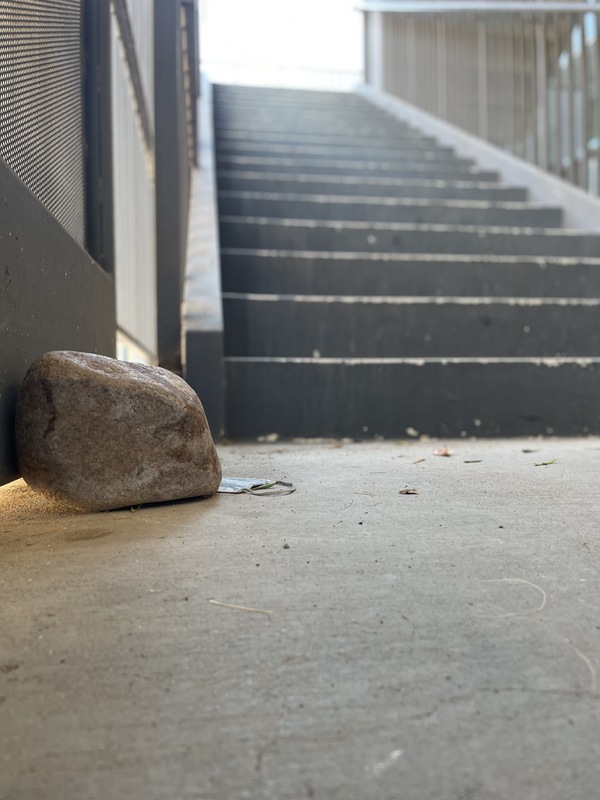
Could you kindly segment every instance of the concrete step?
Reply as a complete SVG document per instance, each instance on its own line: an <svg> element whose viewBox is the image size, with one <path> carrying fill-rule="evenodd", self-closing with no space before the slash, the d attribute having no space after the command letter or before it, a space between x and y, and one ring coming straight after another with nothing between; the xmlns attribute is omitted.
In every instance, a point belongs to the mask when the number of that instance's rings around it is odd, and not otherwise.
<svg viewBox="0 0 600 800"><path fill-rule="evenodd" d="M216 117L214 123L216 138L220 138L221 129L225 128L229 131L237 131L249 134L255 133L262 134L281 133L331 135L343 137L347 135L392 138L399 136L413 135L413 129L399 125L392 121L388 122L371 122L367 121L350 123L342 123L338 120L319 124L317 120L301 117L294 121L286 121L282 119L276 119L271 122L249 119L242 119L235 121ZM414 134L418 139L420 134Z"/></svg>
<svg viewBox="0 0 600 800"><path fill-rule="evenodd" d="M600 297L600 259L583 259L544 257L364 253L339 253L274 250L241 250L224 248L221 253L222 285L224 292L241 293L280 294L424 296L555 297Z"/></svg>
<svg viewBox="0 0 600 800"><path fill-rule="evenodd" d="M322 221L289 219L283 220L255 217L222 216L220 220L220 234L222 247L249 249L283 249L339 252L377 252L497 255L546 256L595 258L600 252L600 235L580 231L549 228L489 227L450 225L419 225L407 223L376 223L349 221Z"/></svg>
<svg viewBox="0 0 600 800"><path fill-rule="evenodd" d="M283 437L401 437L417 432L442 437L600 433L597 399L600 384L600 236L560 228L561 209L528 203L525 189L501 185L495 172L480 170L433 140L354 96L306 91L226 89L215 91L222 278L224 297L228 437L251 437L276 433Z"/></svg>
<svg viewBox="0 0 600 800"><path fill-rule="evenodd" d="M390 124L397 124L403 127L409 127L408 123L398 120L382 109L373 106L365 100L355 95L353 96L354 102L347 103L348 95L344 98L335 97L327 102L312 102L313 98L306 102L296 100L289 102L278 100L271 102L261 99L257 101L243 101L221 100L216 94L213 109L214 116L237 117L242 117L250 116L268 119L293 119L303 115L313 117L330 119L349 118L358 118L362 120L382 120Z"/></svg>
<svg viewBox="0 0 600 800"><path fill-rule="evenodd" d="M433 147L444 149L432 136L420 136L417 132L401 130L393 134L382 134L378 136L362 136L349 129L342 135L338 135L325 131L318 133L297 133L292 130L282 133L265 131L255 132L220 127L217 131L218 137L217 146L224 144L230 145L247 143L256 145L273 144L304 145L326 147L335 147L336 143L341 147L379 147L389 148L409 146L413 149L428 149Z"/></svg>
<svg viewBox="0 0 600 800"><path fill-rule="evenodd" d="M236 117L216 114L212 121L219 141L221 131L244 131L248 133L274 133L286 131L292 134L304 133L319 134L337 134L341 137L374 134L380 137L392 137L421 139L421 135L417 130L385 118L375 119L365 114L346 116L340 114L324 115L310 115L302 112L293 117L278 115L267 117L250 112L246 114L241 114Z"/></svg>
<svg viewBox="0 0 600 800"><path fill-rule="evenodd" d="M303 102L308 102L329 107L332 103L343 102L344 104L364 106L365 100L355 93L331 90L321 90L294 88L262 87L241 87L230 85L217 84L213 85L215 103L224 102L234 104L238 102L252 102L264 105L271 103L278 105L287 104L296 105Z"/></svg>
<svg viewBox="0 0 600 800"><path fill-rule="evenodd" d="M371 176L400 177L422 177L440 179L446 178L488 182L497 181L499 177L497 171L479 170L467 159L450 162L435 163L402 161L380 161L375 159L365 162L324 159L247 156L229 156L219 155L217 159L217 169L261 171L275 171L281 174L315 174Z"/></svg>
<svg viewBox="0 0 600 800"><path fill-rule="evenodd" d="M267 91L258 93L238 94L227 92L223 92L217 87L214 91L215 106L230 108L256 107L264 109L270 109L307 107L321 109L328 109L334 107L339 107L346 110L356 108L365 109L368 105L364 98L354 92L312 91L292 90L288 95L284 92L274 93Z"/></svg>
<svg viewBox="0 0 600 800"><path fill-rule="evenodd" d="M227 358L225 362L228 391L226 403L227 435L232 438L249 438L276 433L282 438L303 437L404 438L408 435L423 434L441 437L478 436L600 435L598 400L600 393L600 359L314 359Z"/></svg>
<svg viewBox="0 0 600 800"><path fill-rule="evenodd" d="M403 358L460 357L552 357L579 356L600 357L600 299L580 299L417 297L227 294L223 295L225 327L225 352L226 356L303 357Z"/></svg>
<svg viewBox="0 0 600 800"><path fill-rule="evenodd" d="M245 130L222 128L217 128L217 143L264 143L333 146L337 143L341 146L354 146L361 147L370 146L391 148L410 144L410 148L420 148L439 147L437 140L433 137L422 135L416 132L402 129L392 134L373 135L361 135L351 130L347 130L342 134L335 134L328 131L323 131L319 133L286 131L282 132L252 132Z"/></svg>
<svg viewBox="0 0 600 800"><path fill-rule="evenodd" d="M437 200L406 198L363 197L255 192L221 191L218 200L220 213L229 216L261 216L273 218L293 218L323 220L356 220L361 221L426 223L547 227L561 226L562 212L560 208L522 203L509 203L455 200Z"/></svg>
<svg viewBox="0 0 600 800"><path fill-rule="evenodd" d="M472 180L441 180L434 178L395 178L367 176L321 175L303 175L299 174L283 175L273 172L261 172L241 170L226 170L220 169L217 178L218 185L221 190L237 190L335 195L419 198L441 198L461 200L468 200L522 202L527 199L527 192L524 188L503 185L497 182L479 182Z"/></svg>
<svg viewBox="0 0 600 800"><path fill-rule="evenodd" d="M417 147L409 140L400 145L389 147L375 146L371 143L362 145L330 144L321 145L313 144L268 143L229 141L220 141L216 147L217 155L279 157L294 158L298 157L323 158L338 160L354 160L363 161L374 160L393 161L414 160L430 162L453 162L457 160L452 148L435 146L423 147L420 142Z"/></svg>

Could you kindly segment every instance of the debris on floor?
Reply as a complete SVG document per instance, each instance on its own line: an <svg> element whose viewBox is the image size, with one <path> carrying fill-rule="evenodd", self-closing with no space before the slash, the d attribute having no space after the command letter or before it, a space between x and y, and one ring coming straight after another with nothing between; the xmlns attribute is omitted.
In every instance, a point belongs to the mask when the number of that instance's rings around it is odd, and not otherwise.
<svg viewBox="0 0 600 800"><path fill-rule="evenodd" d="M277 495L284 495L294 493L297 488L291 483L280 480L272 480L260 478L232 478L224 477L222 480L217 493L234 494L239 494L244 493L264 496Z"/></svg>

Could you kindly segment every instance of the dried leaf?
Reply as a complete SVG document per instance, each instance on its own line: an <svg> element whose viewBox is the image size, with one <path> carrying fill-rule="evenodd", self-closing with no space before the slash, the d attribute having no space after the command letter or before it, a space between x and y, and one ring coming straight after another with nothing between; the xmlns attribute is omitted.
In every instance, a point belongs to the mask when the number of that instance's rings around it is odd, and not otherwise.
<svg viewBox="0 0 600 800"><path fill-rule="evenodd" d="M441 457L449 457L452 455L452 451L451 451L446 447L442 447L434 451L434 455Z"/></svg>
<svg viewBox="0 0 600 800"><path fill-rule="evenodd" d="M413 488L404 488L399 491L399 494L404 495L419 495L419 491L417 489Z"/></svg>
<svg viewBox="0 0 600 800"><path fill-rule="evenodd" d="M551 465L557 463L557 460L555 459L551 459L553 460L537 463L536 462L535 466L546 466Z"/></svg>
<svg viewBox="0 0 600 800"><path fill-rule="evenodd" d="M413 464L418 464L423 462L427 459L424 458L422 458L418 460L413 462Z"/></svg>

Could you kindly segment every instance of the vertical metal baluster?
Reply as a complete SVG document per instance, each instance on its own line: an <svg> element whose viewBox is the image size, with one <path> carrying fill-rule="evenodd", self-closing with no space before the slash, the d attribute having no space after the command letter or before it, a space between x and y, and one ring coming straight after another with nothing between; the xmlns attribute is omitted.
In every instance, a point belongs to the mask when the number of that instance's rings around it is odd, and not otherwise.
<svg viewBox="0 0 600 800"><path fill-rule="evenodd" d="M586 131L586 153L588 184L588 190L596 196L600 193L599 177L598 147L600 140L600 44L598 40L598 14L595 18L589 40L586 44L586 52L588 63L587 73L588 77L588 92L587 97L588 109L588 131Z"/></svg>
<svg viewBox="0 0 600 800"><path fill-rule="evenodd" d="M558 20L556 14L552 14L548 20L546 45L547 43L547 57L546 66L548 73L548 164L552 172L560 175L561 142L560 119L560 91L558 69L558 57L559 53L558 38Z"/></svg>
<svg viewBox="0 0 600 800"><path fill-rule="evenodd" d="M565 14L561 15L560 33L560 51L559 62L561 66L560 73L561 108L561 121L562 127L561 134L563 138L562 159L562 171L563 177L572 182L574 181L575 163L575 158L573 136L573 96L570 15Z"/></svg>
<svg viewBox="0 0 600 800"><path fill-rule="evenodd" d="M525 24L523 14L518 14L516 21L516 49L518 53L515 66L516 70L516 79L515 92L518 99L518 111L517 142L518 154L525 159L527 152L527 109L526 86L526 64L525 41Z"/></svg>
<svg viewBox="0 0 600 800"><path fill-rule="evenodd" d="M580 27L581 33L581 51L579 55L578 68L578 83L580 118L580 141L578 141L578 159L579 185L588 190L589 184L587 151L588 129L588 105L587 101L588 93L588 81L585 38L584 18L583 14L579 14L577 18L577 23Z"/></svg>
<svg viewBox="0 0 600 800"><path fill-rule="evenodd" d="M428 28L428 46L431 56L431 60L429 64L428 70L430 89L428 111L434 114L437 104L437 90L435 78L437 73L437 61L436 40L435 19L430 16Z"/></svg>
<svg viewBox="0 0 600 800"><path fill-rule="evenodd" d="M478 92L478 133L481 138L488 139L488 88L487 57L487 40L486 25L485 21L480 18L477 22L477 60Z"/></svg>
<svg viewBox="0 0 600 800"><path fill-rule="evenodd" d="M516 71L514 55L515 51L513 13L508 14L507 33L507 79L508 89L509 129L509 143L512 154L516 152L516 132L515 85L515 75Z"/></svg>
<svg viewBox="0 0 600 800"><path fill-rule="evenodd" d="M407 48L408 72L409 79L408 92L408 98L411 103L419 105L419 99L417 98L416 83L416 29L416 21L414 17L410 16L407 21L407 33L408 37Z"/></svg>
<svg viewBox="0 0 600 800"><path fill-rule="evenodd" d="M455 120L456 88L454 65L455 63L454 38L454 29L452 17L448 15L446 17L446 61L447 73L446 77L447 95L447 119L453 123Z"/></svg>
<svg viewBox="0 0 600 800"><path fill-rule="evenodd" d="M489 135L490 141L495 144L499 144L498 131L498 106L500 90L499 79L499 62L498 19L495 14L487 24L488 30L488 36L487 49L490 68L489 72L488 115ZM486 14L486 22L490 20L490 16Z"/></svg>
<svg viewBox="0 0 600 800"><path fill-rule="evenodd" d="M458 121L459 127L466 128L465 109L465 77L464 54L465 47L464 42L464 30L460 22L460 18L457 18L455 27L456 37L455 44L457 77L458 101L457 105Z"/></svg>
<svg viewBox="0 0 600 800"><path fill-rule="evenodd" d="M478 27L476 18L468 15L468 37L469 41L468 52L469 87L467 100L468 102L470 122L470 129L477 136L479 129L479 84L480 86L479 73L478 34Z"/></svg>
<svg viewBox="0 0 600 800"><path fill-rule="evenodd" d="M397 94L396 80L397 70L396 58L397 38L394 34L395 20L392 14L382 14L382 46L383 50L382 59L383 63L382 68L382 74L383 90L392 94Z"/></svg>
<svg viewBox="0 0 600 800"><path fill-rule="evenodd" d="M470 130L469 99L470 78L469 61L469 42L468 25L464 19L458 21L460 37L459 42L460 71L461 75L461 107L462 125L466 130Z"/></svg>
<svg viewBox="0 0 600 800"><path fill-rule="evenodd" d="M507 48L506 18L503 14L501 22L501 32L500 43L501 47L500 68L501 82L500 93L501 103L499 117L499 127L501 132L500 145L507 150L508 146L508 132L510 128L510 116L509 101L507 85L507 76L508 72L507 61Z"/></svg>
<svg viewBox="0 0 600 800"><path fill-rule="evenodd" d="M525 93L525 158L531 162L536 163L536 138L535 134L536 118L536 98L534 74L535 70L535 47L533 35L533 27L531 15L527 14L524 19L524 71Z"/></svg>
<svg viewBox="0 0 600 800"><path fill-rule="evenodd" d="M386 42L386 79L387 91L396 96L401 96L401 71L400 56L401 48L400 27L402 23L402 19L391 14L386 14L383 19L387 21L384 27L384 38Z"/></svg>
<svg viewBox="0 0 600 800"><path fill-rule="evenodd" d="M437 45L438 58L437 61L437 84L438 88L437 103L437 112L440 117L444 119L448 119L447 100L447 89L448 71L447 60L446 37L446 22L444 16L439 16L436 21Z"/></svg>
<svg viewBox="0 0 600 800"><path fill-rule="evenodd" d="M511 15L510 31L512 46L512 76L513 110L514 115L513 128L513 151L515 155L522 156L522 151L521 86L520 78L521 74L521 62L520 64L521 50L519 40L519 14Z"/></svg>
<svg viewBox="0 0 600 800"><path fill-rule="evenodd" d="M447 22L447 34L446 38L447 52L447 63L448 71L447 76L448 98L447 119L452 122L456 122L456 108L457 88L456 81L457 77L455 69L455 48L454 25L453 21L450 17Z"/></svg>
<svg viewBox="0 0 600 800"><path fill-rule="evenodd" d="M397 76L399 83L399 93L403 100L408 100L408 64L407 41L407 20L404 15L398 20L401 24L401 30L398 39L400 49L399 54Z"/></svg>
<svg viewBox="0 0 600 800"><path fill-rule="evenodd" d="M573 51L573 33L574 17L570 13L566 18L565 40L568 56L567 87L568 94L569 134L570 156L571 166L569 179L574 183L579 183L579 175L577 149L577 139L576 135L577 131L577 112L575 92L575 63Z"/></svg>
<svg viewBox="0 0 600 800"><path fill-rule="evenodd" d="M426 17L420 16L415 19L415 54L416 68L415 72L416 80L416 91L418 98L418 105L426 110L428 106L428 94L429 90L428 81L428 65L422 58L424 50L427 53L427 44L426 31L427 21Z"/></svg>
<svg viewBox="0 0 600 800"><path fill-rule="evenodd" d="M535 32L535 82L536 104L536 164L544 170L548 169L548 139L547 135L548 117L547 99L548 87L546 41L546 34L547 28L545 15L537 15L534 20Z"/></svg>

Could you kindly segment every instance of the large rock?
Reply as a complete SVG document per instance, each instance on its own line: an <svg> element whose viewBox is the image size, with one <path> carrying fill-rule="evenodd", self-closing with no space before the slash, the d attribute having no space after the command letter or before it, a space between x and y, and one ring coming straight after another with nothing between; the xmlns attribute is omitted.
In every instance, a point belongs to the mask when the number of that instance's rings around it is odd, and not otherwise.
<svg viewBox="0 0 600 800"><path fill-rule="evenodd" d="M83 509L104 510L147 503L215 494L221 480L221 467L201 403L194 391L179 377L161 368L124 362L97 355L66 351L46 353L34 362L25 376L18 399L16 429L17 454L22 475L30 486Z"/></svg>

